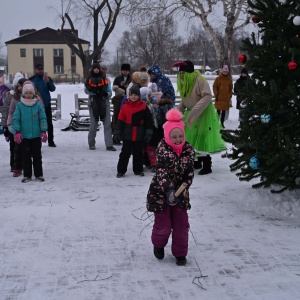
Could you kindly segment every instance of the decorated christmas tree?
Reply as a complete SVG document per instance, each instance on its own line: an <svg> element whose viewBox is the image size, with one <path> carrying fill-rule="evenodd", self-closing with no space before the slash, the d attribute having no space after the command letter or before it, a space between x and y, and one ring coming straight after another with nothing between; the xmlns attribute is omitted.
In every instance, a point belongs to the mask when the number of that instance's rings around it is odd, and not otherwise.
<svg viewBox="0 0 300 300"><path fill-rule="evenodd" d="M240 180L249 181L255 178L260 180L252 186L256 188L271 188L271 192L278 193L288 190L300 189L300 0L248 0L253 22L259 27L257 33L252 33L251 37L243 41L242 53L238 58L239 62L243 61L251 76L247 82L243 92L243 101L241 107L240 114L243 121L237 130L222 130L223 139L232 144L232 148L226 156L236 161L230 166L231 171L235 171Z"/></svg>

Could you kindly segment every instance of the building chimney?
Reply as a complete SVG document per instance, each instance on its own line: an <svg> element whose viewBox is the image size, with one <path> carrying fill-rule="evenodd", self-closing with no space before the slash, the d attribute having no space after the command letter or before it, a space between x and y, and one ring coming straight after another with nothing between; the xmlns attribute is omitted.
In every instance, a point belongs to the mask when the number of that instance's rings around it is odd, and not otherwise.
<svg viewBox="0 0 300 300"><path fill-rule="evenodd" d="M36 31L36 29L23 29L19 31L19 36L20 36L31 33Z"/></svg>

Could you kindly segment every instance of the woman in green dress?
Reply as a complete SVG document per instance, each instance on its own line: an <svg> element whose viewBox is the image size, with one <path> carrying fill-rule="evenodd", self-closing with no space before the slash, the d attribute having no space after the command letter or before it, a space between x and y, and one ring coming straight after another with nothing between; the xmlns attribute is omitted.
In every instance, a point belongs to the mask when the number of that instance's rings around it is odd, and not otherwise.
<svg viewBox="0 0 300 300"><path fill-rule="evenodd" d="M179 67L179 72L177 80L177 87L180 94L181 100L178 108L184 115L186 139L194 148L196 154L195 163L195 168L201 168L203 163L203 167L198 174L203 175L208 174L212 172L211 165L211 158L210 154L222 151L226 149L226 145L221 136L220 131L222 127L215 108L212 102L212 95L210 87L207 81L199 71L194 69L194 65L191 61L187 60L186 61L178 62L172 65L172 67Z"/></svg>

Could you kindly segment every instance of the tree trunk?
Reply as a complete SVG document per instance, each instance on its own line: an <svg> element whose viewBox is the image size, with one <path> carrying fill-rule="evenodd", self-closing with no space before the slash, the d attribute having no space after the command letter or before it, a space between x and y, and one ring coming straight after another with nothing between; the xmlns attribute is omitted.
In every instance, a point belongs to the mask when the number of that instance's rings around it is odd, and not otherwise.
<svg viewBox="0 0 300 300"><path fill-rule="evenodd" d="M234 23L233 25L234 20L234 16L228 16L225 30L224 41L224 55L225 53L224 62L225 64L230 65L231 59L232 48L233 40L234 28L233 30Z"/></svg>
<svg viewBox="0 0 300 300"><path fill-rule="evenodd" d="M208 33L211 37L212 38L212 42L214 46L216 53L216 59L218 63L218 66L221 67L224 63L224 56L220 42L218 37L214 30L210 25L207 20L207 17L200 15L199 18L201 19L203 27Z"/></svg>

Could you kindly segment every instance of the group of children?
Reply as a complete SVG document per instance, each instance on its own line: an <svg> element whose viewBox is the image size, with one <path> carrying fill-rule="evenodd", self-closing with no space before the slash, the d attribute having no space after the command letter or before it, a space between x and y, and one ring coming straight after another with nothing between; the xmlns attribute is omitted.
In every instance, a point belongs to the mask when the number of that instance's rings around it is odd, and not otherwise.
<svg viewBox="0 0 300 300"><path fill-rule="evenodd" d="M114 142L123 144L117 166L117 178L121 178L126 174L130 157L133 156L133 171L135 175L144 176L143 169L145 162L144 154L146 150L150 165L155 173L152 179L147 196L147 210L154 213L154 223L151 238L155 257L160 260L165 256L165 247L171 234L172 238L171 252L176 259L176 265L183 266L187 263L189 225L187 210L191 208L189 197L189 189L193 181L195 165L195 148L198 152L204 150L212 152L224 149L224 145L219 136L220 122L215 120L216 111L212 109L211 98L211 93L207 83L195 70L191 61L180 62L180 71L178 77L178 86L182 99L179 109L174 109L174 101L166 97L161 97L153 84L143 86L135 81L126 89L127 95L118 115L114 130ZM23 183L30 181L32 176L32 157L34 173L37 180L44 181L42 167L41 142L47 142L47 121L43 106L39 101L33 84L20 79L13 94L9 92L18 103L11 102L9 106L9 113L12 119L8 120L6 125L16 144L16 149L20 148L24 173ZM105 116L105 109L101 104L107 93L107 82L105 76L94 76L93 80L87 79L86 88L96 96L97 100L92 108L95 118L102 120ZM208 132L199 131L199 124L209 125L209 136L210 146L214 149L202 149L201 141L207 140ZM192 85L184 85L185 79L192 77ZM147 71L137 75L148 75ZM206 116L204 122L202 114ZM18 157L15 151L14 158ZM213 124L210 119L215 119ZM211 173L211 169L205 173ZM213 125L218 122L218 126Z"/></svg>
<svg viewBox="0 0 300 300"><path fill-rule="evenodd" d="M15 76L13 83L13 88L5 93L2 99L4 104L1 108L3 132L6 139L10 144L10 160L11 172L13 172L13 177L18 177L24 175L22 182L25 183L32 180L32 170L37 181L44 182L42 163L42 156L41 154L42 142L47 142L47 120L42 100L38 95L36 88L32 82L19 76Z"/></svg>
<svg viewBox="0 0 300 300"><path fill-rule="evenodd" d="M132 151L133 156L133 169L135 174L143 177L143 164L155 172L156 152L156 148L163 135L163 131L162 126L165 121L165 115L167 111L174 107L174 101L165 97L161 97L163 93L157 89L157 85L153 82L149 83L149 75L146 67L141 67L138 71L134 72L131 77L131 81L127 87L120 106L121 111L118 115L118 119L114 129L114 141L117 145L123 139L123 144L117 169L117 177L119 178L124 176L127 170L128 160ZM137 109L138 105L145 113L144 117ZM133 146L128 146L128 141L134 142ZM144 132L140 136L136 135L136 132ZM138 120L140 117L145 120ZM132 130L131 134L127 133ZM135 107L133 111L131 109Z"/></svg>

